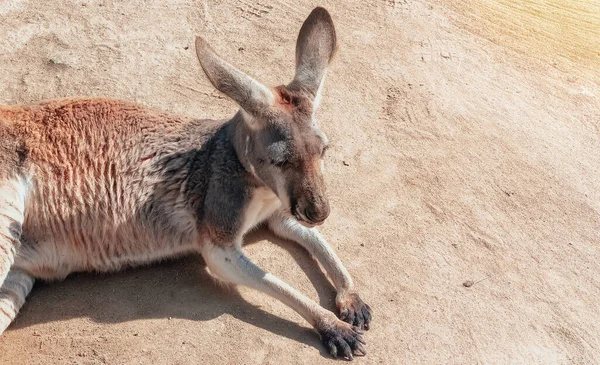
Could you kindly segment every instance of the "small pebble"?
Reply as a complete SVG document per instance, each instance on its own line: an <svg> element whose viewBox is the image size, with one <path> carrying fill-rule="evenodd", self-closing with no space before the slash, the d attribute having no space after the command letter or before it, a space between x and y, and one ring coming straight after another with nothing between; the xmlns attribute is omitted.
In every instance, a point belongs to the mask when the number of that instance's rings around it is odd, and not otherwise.
<svg viewBox="0 0 600 365"><path fill-rule="evenodd" d="M64 65L66 64L64 60L59 56L54 56L49 59L49 61L50 63L56 65Z"/></svg>
<svg viewBox="0 0 600 365"><path fill-rule="evenodd" d="M350 165L350 163L346 161L343 161L343 165L348 166Z"/></svg>
<svg viewBox="0 0 600 365"><path fill-rule="evenodd" d="M468 288L469 287L473 286L474 284L475 283L471 280L466 280L468 281L463 282L462 286L463 284L463 286Z"/></svg>

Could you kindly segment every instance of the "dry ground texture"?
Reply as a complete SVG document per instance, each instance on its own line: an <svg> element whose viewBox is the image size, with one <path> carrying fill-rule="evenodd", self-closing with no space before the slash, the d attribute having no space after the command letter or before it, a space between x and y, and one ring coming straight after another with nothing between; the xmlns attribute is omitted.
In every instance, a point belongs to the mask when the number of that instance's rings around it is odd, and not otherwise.
<svg viewBox="0 0 600 365"><path fill-rule="evenodd" d="M223 118L234 115L235 105L212 88L198 66L193 47L194 35L203 34L224 57L263 82L274 86L292 79L294 40L302 21L317 4L329 9L336 23L340 47L327 79L324 101L318 116L333 145L326 164L333 213L322 229L347 266L376 316L367 337L369 355L355 360L358 364L600 364L600 4L596 1L447 1L389 0L385 1L235 0L220 1L0 0L0 102L7 104L70 96L106 96L124 99L185 116ZM0 339L0 364L301 364L332 363L316 336L291 309L263 295L244 288L225 290L214 284L205 272L200 258L194 257L111 275L76 274L59 283L37 285L14 325ZM247 250L253 259L328 308L334 307L334 289L315 262L298 246L258 232L249 238Z"/></svg>

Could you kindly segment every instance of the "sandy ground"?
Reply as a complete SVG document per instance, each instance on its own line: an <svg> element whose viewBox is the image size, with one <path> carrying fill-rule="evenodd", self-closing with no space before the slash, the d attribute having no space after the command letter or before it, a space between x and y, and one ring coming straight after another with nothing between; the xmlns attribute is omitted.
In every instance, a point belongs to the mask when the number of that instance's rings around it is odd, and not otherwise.
<svg viewBox="0 0 600 365"><path fill-rule="evenodd" d="M600 6L599 2L541 1L469 1L437 2L390 0L341 2L324 0L318 3L330 9L337 27L340 49L328 76L324 100L318 117L333 146L327 158L327 176L333 211L322 230L347 266L376 317L367 336L369 355L355 360L358 364L600 364L600 73ZM0 102L7 104L70 96L106 96L130 100L184 116L224 118L233 114L236 107L216 91L202 75L193 50L194 35L203 34L224 57L267 84L278 85L292 79L295 36L304 18L317 3L309 0L145 1L63 1L0 0ZM244 288L225 290L212 283L198 257L190 258L111 275L73 275L62 283L37 284L15 324L0 339L0 364L300 364L333 363L321 347L317 336L293 311L263 295ZM334 289L315 262L298 246L258 232L249 238L248 253L253 259L328 308L333 308Z"/></svg>

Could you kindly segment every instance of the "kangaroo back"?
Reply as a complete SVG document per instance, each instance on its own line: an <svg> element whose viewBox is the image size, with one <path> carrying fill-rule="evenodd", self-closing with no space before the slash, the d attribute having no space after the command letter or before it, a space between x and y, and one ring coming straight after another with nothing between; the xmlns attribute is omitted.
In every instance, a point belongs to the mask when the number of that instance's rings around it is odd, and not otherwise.
<svg viewBox="0 0 600 365"><path fill-rule="evenodd" d="M96 99L76 99L47 102L43 104L23 107L18 119L5 122L9 127L24 150L18 176L29 182L23 188L25 192L22 246L17 264L42 278L61 278L73 271L100 270L118 270L125 264L150 261L172 253L189 251L196 232L195 219L186 208L182 193L182 188L193 152L200 149L222 123L189 120L178 118L120 101ZM167 241L172 243L165 247Z"/></svg>

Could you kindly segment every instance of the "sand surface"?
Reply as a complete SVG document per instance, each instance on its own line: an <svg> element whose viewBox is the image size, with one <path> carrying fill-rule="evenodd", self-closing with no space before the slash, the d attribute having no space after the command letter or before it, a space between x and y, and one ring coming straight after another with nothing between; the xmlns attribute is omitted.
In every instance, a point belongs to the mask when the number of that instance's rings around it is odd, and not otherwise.
<svg viewBox="0 0 600 365"><path fill-rule="evenodd" d="M340 49L329 72L319 120L332 143L326 164L332 213L322 230L357 282L363 299L375 310L372 328L366 335L369 355L354 362L364 364L600 364L600 5L597 1L374 1L238 0L216 1L69 1L0 0L0 103L8 104L71 96L105 96L119 98L190 117L226 118L235 112L235 106L212 88L198 66L193 47L194 36L202 33L225 58L268 85L286 83L292 78L295 37L303 20L315 5L324 5L334 16ZM0 339L0 364L303 364L332 363L313 331L292 310L262 294L243 288L225 291L210 280L199 257L194 257L110 275L76 274L59 283L36 285L18 319ZM334 289L316 263L297 245L260 233L250 236L247 251L255 261L328 308L334 308Z"/></svg>

